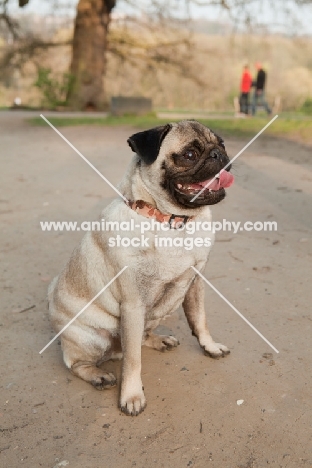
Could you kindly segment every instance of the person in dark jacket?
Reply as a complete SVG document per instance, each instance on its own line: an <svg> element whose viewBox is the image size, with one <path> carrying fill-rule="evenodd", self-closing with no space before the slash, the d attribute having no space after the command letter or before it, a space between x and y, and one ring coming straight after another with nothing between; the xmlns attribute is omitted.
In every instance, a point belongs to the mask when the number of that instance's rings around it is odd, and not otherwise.
<svg viewBox="0 0 312 468"><path fill-rule="evenodd" d="M265 109L269 116L272 112L265 98L266 73L263 69L261 64L257 62L256 66L257 72L257 76L255 81L253 84L255 88L252 104L252 115L255 115L257 106L262 105Z"/></svg>

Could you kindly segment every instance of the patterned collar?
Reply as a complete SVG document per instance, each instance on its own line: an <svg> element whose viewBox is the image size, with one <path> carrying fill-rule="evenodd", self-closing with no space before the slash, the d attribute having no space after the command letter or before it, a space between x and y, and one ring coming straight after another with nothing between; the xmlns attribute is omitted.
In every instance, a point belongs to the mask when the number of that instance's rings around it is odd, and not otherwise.
<svg viewBox="0 0 312 468"><path fill-rule="evenodd" d="M147 218L151 218L161 223L169 223L172 228L176 229L182 226L181 223L185 224L189 221L193 219L193 217L185 216L182 215L166 214L163 213L151 204L142 200L138 200L132 201L125 202L127 206L133 210L137 213Z"/></svg>

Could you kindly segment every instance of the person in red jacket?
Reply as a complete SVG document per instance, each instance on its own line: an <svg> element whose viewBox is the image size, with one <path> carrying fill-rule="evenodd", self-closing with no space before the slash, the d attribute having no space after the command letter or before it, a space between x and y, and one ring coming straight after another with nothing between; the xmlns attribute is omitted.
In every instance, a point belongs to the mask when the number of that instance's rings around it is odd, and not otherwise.
<svg viewBox="0 0 312 468"><path fill-rule="evenodd" d="M249 111L249 96L252 85L252 78L251 74L249 70L249 66L245 64L241 78L240 89L241 94L240 95L240 112L245 114L248 115Z"/></svg>

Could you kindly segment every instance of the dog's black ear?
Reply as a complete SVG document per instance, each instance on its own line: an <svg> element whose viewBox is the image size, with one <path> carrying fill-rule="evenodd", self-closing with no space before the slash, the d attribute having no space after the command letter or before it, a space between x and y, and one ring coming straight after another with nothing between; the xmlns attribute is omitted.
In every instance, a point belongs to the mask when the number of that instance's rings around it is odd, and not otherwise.
<svg viewBox="0 0 312 468"><path fill-rule="evenodd" d="M149 130L143 131L135 134L130 137L127 141L133 152L135 152L145 163L149 165L153 163L157 158L160 148L161 144L165 137L171 129L171 124L166 124L166 125L153 128Z"/></svg>

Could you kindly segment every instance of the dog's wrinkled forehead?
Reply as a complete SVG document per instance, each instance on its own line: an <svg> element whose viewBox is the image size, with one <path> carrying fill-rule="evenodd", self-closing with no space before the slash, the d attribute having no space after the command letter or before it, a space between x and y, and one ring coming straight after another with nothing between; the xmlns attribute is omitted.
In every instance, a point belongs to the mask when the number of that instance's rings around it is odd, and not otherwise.
<svg viewBox="0 0 312 468"><path fill-rule="evenodd" d="M161 149L161 153L166 154L170 152L179 152L179 150L182 150L187 146L194 141L198 141L204 149L209 145L217 145L222 140L215 133L205 126L195 121L182 121L180 122L171 124L172 127L170 131L166 136L162 144Z"/></svg>
<svg viewBox="0 0 312 468"><path fill-rule="evenodd" d="M210 145L216 145L222 142L221 138L208 128L196 121L189 120L185 120L177 123L172 123L160 126L144 131L136 133L129 137L127 141L133 152L135 152L146 165L151 165L156 161L159 155L167 156L171 153L177 153L185 148L193 142L197 142L202 149L206 149Z"/></svg>

